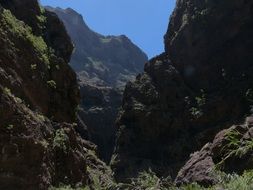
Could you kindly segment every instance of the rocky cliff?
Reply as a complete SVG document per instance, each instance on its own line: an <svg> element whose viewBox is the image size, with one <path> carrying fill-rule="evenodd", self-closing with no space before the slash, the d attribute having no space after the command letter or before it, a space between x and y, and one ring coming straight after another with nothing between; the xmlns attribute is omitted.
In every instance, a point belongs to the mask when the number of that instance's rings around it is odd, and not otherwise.
<svg viewBox="0 0 253 190"><path fill-rule="evenodd" d="M70 64L77 74L79 79L79 83L81 91L81 101L79 113L79 118L86 123L86 129L88 130L79 129L80 132L87 135L84 131L88 131L88 137L93 142L98 145L98 151L100 156L107 162L109 162L114 148L115 136L116 128L114 124L117 116L118 110L121 104L122 95L122 91L127 81L134 79L137 74L143 71L143 65L147 60L147 56L125 36L104 36L93 31L86 24L82 16L72 9L66 9L46 7L46 9L56 13L63 22L74 44L75 48L71 59Z"/></svg>
<svg viewBox="0 0 253 190"><path fill-rule="evenodd" d="M76 131L85 132L75 123L77 118L77 106L80 101L82 106L81 112L86 116L88 125L93 122L106 123L102 118L98 121L99 107L111 107L119 101L113 88L94 86L79 82L86 88L81 88L81 96L85 95L81 101L75 74L68 65L73 47L63 24L54 13L47 11L40 7L36 0L21 1L17 0L0 0L0 93L0 189L32 189L45 190L52 186L58 187L62 184L70 185L74 188L87 186L91 189L147 189L151 184L153 189L174 188L172 183L156 176L173 176L177 185L194 182L207 186L217 183L217 177L213 171L217 169L228 173L235 172L240 174L252 167L252 130L253 122L252 113L253 95L252 82L253 40L251 36L253 32L253 2L246 0L203 1L187 0L178 0L176 8L170 20L169 29L165 37L165 52L145 64L144 73L138 75L135 81L127 83L124 94L123 103L117 122L118 129L116 148L111 162L117 181L126 181L131 177L135 177L141 171L151 169L157 174L148 175L142 172L141 178L133 179L131 184L116 184L112 177L113 173L96 155L96 146L80 137ZM109 116L117 113L106 110ZM79 118L79 122L85 128L84 124ZM251 185L253 177L249 176Z"/></svg>
<svg viewBox="0 0 253 190"><path fill-rule="evenodd" d="M95 171L97 167L104 168L102 172L110 173L100 161L95 157L96 146L91 143L80 138L75 129L77 112L76 108L80 100L79 91L75 74L68 64L73 47L62 22L58 18L56 14L47 11L40 7L36 0L28 0L24 1L14 0L0 0L0 43L1 47L0 54L0 151L0 189L39 189L43 190L47 189L51 186L57 186L60 184L70 184L71 186L92 184L93 180L90 176L90 171Z"/></svg>
<svg viewBox="0 0 253 190"><path fill-rule="evenodd" d="M1 32L1 42L2 46L1 55L1 64L3 69L5 69L4 76L1 82L3 86L8 88L12 91L18 93L17 96L26 101L29 106L33 109L43 113L50 118L57 121L73 121L75 116L75 108L79 102L79 92L75 74L67 65L73 48L69 38L65 31L62 24L55 14L50 13L40 9L36 1L25 1L23 4L18 1L5 1L1 0L1 5L10 11L3 11ZM64 29L57 31L52 25L57 26ZM27 8L29 11L22 10ZM29 20L26 22L26 17Z"/></svg>
<svg viewBox="0 0 253 190"><path fill-rule="evenodd" d="M152 59L145 65L145 72L137 76L136 80L127 84L124 94L122 109L117 122L119 130L114 158L111 163L118 180L124 180L128 177L136 176L138 172L150 168L154 170L158 175L175 177L187 159L190 154L212 139L217 132L238 122L243 121L244 116L250 113L252 90L253 53L252 49L253 41L251 35L253 31L253 5L252 1L238 0L212 1L178 0L174 11L170 19L168 30L165 36L165 52L159 56Z"/></svg>
<svg viewBox="0 0 253 190"><path fill-rule="evenodd" d="M83 19L83 17L71 8L66 9L47 7L45 8L56 13L64 23L69 34L74 44L75 48L70 64L77 73L80 79L96 86L106 86L123 88L126 82L135 78L136 74L142 72L144 63L147 61L147 55L143 52L124 35L118 36L104 36L93 31L89 28Z"/></svg>
<svg viewBox="0 0 253 190"><path fill-rule="evenodd" d="M122 94L114 88L108 87L99 87L87 85L84 81L84 83L80 83L81 85L80 91L81 93L81 99L79 111L79 116L85 123L87 127L88 135L88 139L93 142L98 146L98 153L101 158L108 163L109 163L112 155L115 143L116 129L115 122L121 102ZM83 134L84 129L79 129L80 133Z"/></svg>

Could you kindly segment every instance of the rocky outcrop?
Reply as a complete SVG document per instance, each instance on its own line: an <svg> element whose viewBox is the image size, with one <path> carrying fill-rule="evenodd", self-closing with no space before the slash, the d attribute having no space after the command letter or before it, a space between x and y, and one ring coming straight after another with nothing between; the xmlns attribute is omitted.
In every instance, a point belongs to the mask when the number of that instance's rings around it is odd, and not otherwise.
<svg viewBox="0 0 253 190"><path fill-rule="evenodd" d="M253 31L253 6L252 2L240 0L214 2L210 1L178 0L175 10L171 17L168 31L165 36L165 53L149 61L145 66L145 72L137 77L135 81L127 84L124 94L122 109L117 122L119 130L115 153L111 163L117 178L120 181L134 176L140 171L151 168L159 175L170 175L174 178L190 153L199 149L213 138L216 133L229 126L242 120L245 114L249 113L252 96L252 68L253 55L252 49L253 41L250 35ZM199 162L198 167L203 168L202 164L210 165L210 159Z"/></svg>
<svg viewBox="0 0 253 190"><path fill-rule="evenodd" d="M1 115L0 120L1 125L0 134L0 147L1 151L0 158L0 164L1 168L0 175L0 189L47 189L52 185L56 186L60 183L64 183L73 185L80 184L86 184L88 180L88 175L86 169L87 164L85 155L88 154L89 143L79 138L74 129L74 127L66 123L53 123L45 117L31 110L15 96L4 89L1 88L0 92L1 102L0 111Z"/></svg>
<svg viewBox="0 0 253 190"><path fill-rule="evenodd" d="M252 121L253 117L248 117L245 123L241 125L235 125L229 128L230 129L223 130L216 135L212 143L207 144L199 151L191 155L189 161L185 165L179 172L177 177L175 181L177 185L186 184L196 182L202 185L208 186L214 184L218 182L217 175L214 175L216 170L220 170L224 171L228 173L235 173L242 174L246 170L253 169L252 164L252 152L253 154L252 137L253 125Z"/></svg>
<svg viewBox="0 0 253 190"><path fill-rule="evenodd" d="M58 186L61 184L68 184L72 186L81 186L90 185L94 182L91 177L89 169L95 164L97 168L103 168L104 173L109 172L105 166L96 156L96 146L93 144L80 138L75 129L76 125L77 106L79 102L79 91L75 74L68 64L73 47L62 23L54 13L48 12L41 8L36 0L18 1L20 0L0 0L0 43L1 47L0 54L0 151L0 189L26 189L24 190L37 189L44 190L52 186Z"/></svg>
<svg viewBox="0 0 253 190"><path fill-rule="evenodd" d="M104 36L93 31L87 26L83 19L83 17L71 8L66 9L47 7L45 9L55 12L61 19L64 23L69 34L74 44L75 48L70 64L77 73L80 79L88 84L91 84L97 86L106 86L123 88L126 82L135 78L136 74L142 72L144 63L147 61L147 56L124 35L118 36Z"/></svg>

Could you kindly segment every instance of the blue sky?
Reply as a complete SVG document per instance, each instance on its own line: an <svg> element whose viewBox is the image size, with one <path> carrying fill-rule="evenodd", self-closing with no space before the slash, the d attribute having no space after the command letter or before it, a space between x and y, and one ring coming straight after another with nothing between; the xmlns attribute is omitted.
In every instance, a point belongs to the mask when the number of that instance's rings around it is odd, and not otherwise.
<svg viewBox="0 0 253 190"><path fill-rule="evenodd" d="M50 5L54 7L59 6L57 7L65 8L70 7L83 15L85 21L92 30L105 35L117 35L124 34L127 36L147 54L150 58L163 52L164 51L163 36L166 32L170 15L175 5L175 0L40 0L43 5Z"/></svg>

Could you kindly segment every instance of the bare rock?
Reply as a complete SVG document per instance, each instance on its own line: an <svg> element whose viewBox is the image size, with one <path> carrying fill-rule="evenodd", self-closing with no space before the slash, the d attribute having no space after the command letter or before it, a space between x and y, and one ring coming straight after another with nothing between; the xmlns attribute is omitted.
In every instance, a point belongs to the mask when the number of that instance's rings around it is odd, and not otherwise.
<svg viewBox="0 0 253 190"><path fill-rule="evenodd" d="M170 19L168 30L165 36L165 53L151 60L145 64L145 72L137 76L136 80L127 85L124 93L122 109L119 115L117 124L119 129L114 158L111 162L118 180L135 176L138 172L150 167L159 175L176 177L178 171L184 164L189 154L199 149L204 145L212 140L219 131L244 120L245 115L249 113L252 96L251 91L253 78L252 73L253 54L252 50L253 42L251 35L253 32L252 1L237 0L223 1L210 1L178 0L174 11ZM192 167L201 167L201 163ZM216 140L218 144L223 142Z"/></svg>

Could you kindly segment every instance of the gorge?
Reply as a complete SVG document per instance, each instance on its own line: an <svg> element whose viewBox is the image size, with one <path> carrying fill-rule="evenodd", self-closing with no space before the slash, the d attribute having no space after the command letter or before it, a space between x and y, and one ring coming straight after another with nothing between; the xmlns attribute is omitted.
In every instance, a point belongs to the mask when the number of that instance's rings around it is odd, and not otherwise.
<svg viewBox="0 0 253 190"><path fill-rule="evenodd" d="M252 189L253 167L252 157L253 151L253 118L252 114L253 88L252 64L253 60L253 2L249 0L200 1L192 0L177 0L176 6L170 18L168 29L164 37L165 51L148 61L146 55L125 36L104 36L92 31L85 23L81 15L71 9L65 9L48 7L42 8L36 0L0 0L0 155L0 189L52 190L67 189L144 190L153 189L157 190L218 189Z"/></svg>

